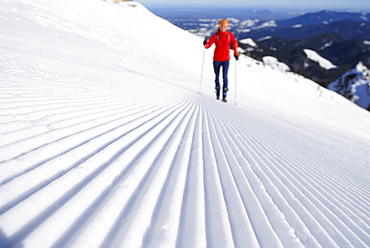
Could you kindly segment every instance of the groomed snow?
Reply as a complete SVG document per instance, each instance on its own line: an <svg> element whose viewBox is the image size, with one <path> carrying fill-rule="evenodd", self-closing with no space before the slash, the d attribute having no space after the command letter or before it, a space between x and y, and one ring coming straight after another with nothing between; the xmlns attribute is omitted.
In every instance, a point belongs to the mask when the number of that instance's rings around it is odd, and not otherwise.
<svg viewBox="0 0 370 248"><path fill-rule="evenodd" d="M302 77L261 65L252 59L243 57L237 62L231 61L228 103L217 101L214 96L212 50L204 51L201 38L192 35L155 16L138 3L135 8L126 3L117 4L99 0L3 0L0 8L0 247L284 247L368 247L370 238L369 176L370 116L368 112L339 96ZM202 82L200 75L205 54Z"/></svg>

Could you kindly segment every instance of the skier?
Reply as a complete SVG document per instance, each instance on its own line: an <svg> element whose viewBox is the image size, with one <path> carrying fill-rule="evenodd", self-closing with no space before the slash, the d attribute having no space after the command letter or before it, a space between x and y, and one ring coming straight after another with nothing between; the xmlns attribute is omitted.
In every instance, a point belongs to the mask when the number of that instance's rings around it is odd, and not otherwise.
<svg viewBox="0 0 370 248"><path fill-rule="evenodd" d="M223 78L223 84L222 101L226 102L226 98L228 89L228 72L230 56L230 52L229 51L231 42L234 52L234 56L237 61L238 59L238 44L234 36L231 32L227 31L229 24L228 20L224 19L219 22L218 32L213 35L209 40L205 39L203 43L205 48L208 49L215 43L216 47L214 52L213 63L215 75L215 80L216 98L219 99L220 97L220 82L219 80L220 70L222 66Z"/></svg>

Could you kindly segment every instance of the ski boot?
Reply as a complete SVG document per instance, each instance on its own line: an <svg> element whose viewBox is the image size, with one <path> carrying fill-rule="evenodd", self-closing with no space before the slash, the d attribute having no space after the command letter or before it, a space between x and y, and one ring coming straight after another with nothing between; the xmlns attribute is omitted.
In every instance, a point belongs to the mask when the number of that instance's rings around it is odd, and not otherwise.
<svg viewBox="0 0 370 248"><path fill-rule="evenodd" d="M223 88L223 95L222 100L223 102L227 102L226 98L227 94L228 88Z"/></svg>
<svg viewBox="0 0 370 248"><path fill-rule="evenodd" d="M219 100L220 98L220 87L218 86L215 87L216 91L216 99Z"/></svg>

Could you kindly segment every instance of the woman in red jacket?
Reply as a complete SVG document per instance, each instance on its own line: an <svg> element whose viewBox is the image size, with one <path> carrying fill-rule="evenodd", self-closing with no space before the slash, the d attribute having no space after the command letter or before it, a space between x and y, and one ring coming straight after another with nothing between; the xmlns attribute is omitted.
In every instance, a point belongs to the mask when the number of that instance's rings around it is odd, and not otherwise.
<svg viewBox="0 0 370 248"><path fill-rule="evenodd" d="M226 102L226 98L228 89L228 75L227 77L228 72L230 56L230 44L231 42L234 52L234 56L237 61L238 59L238 44L234 36L231 32L227 31L229 23L225 18L219 22L218 32L216 33L207 41L207 37L204 41L204 45L206 49L210 48L213 44L217 45L214 51L213 65L216 78L215 77L216 91L216 96L218 100L220 96L220 84L219 77L221 66L223 73L223 90L222 101Z"/></svg>

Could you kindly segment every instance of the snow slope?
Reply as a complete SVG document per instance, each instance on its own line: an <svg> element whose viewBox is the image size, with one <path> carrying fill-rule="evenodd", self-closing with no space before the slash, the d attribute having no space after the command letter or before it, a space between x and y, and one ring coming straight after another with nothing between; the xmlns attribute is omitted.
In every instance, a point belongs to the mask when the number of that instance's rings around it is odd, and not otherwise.
<svg viewBox="0 0 370 248"><path fill-rule="evenodd" d="M301 77L259 64L247 57L231 62L229 104L216 101L213 94L212 50L206 50L203 79L200 86L200 77L203 59L202 39L194 36L153 15L139 3L135 8L125 3L118 4L97 0L2 0L0 11L0 247L295 247L368 247L370 238L369 178L370 118L369 113L334 93L326 90Z"/></svg>

